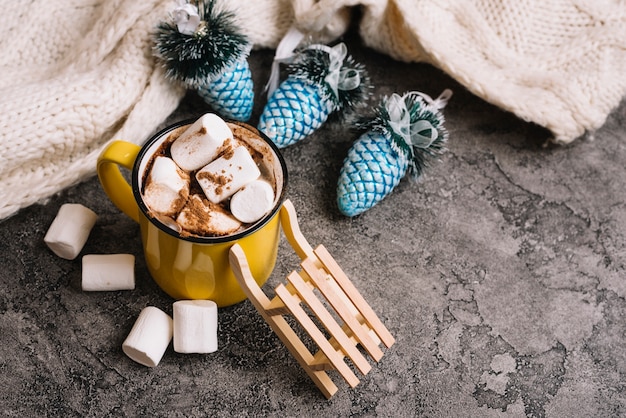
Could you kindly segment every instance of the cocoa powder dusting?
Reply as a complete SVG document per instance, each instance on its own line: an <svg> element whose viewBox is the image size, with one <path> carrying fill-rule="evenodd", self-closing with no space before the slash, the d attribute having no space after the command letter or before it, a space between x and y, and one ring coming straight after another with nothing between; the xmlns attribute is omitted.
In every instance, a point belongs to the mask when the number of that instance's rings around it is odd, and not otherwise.
<svg viewBox="0 0 626 418"><path fill-rule="evenodd" d="M182 211L179 217L178 221L183 228L182 236L202 236L213 237L226 235L235 232L241 224L236 223L235 228L225 229L215 218L218 214L230 216L229 212L224 209L221 205L210 202L206 198L199 195L190 196L188 203Z"/></svg>
<svg viewBox="0 0 626 418"><path fill-rule="evenodd" d="M199 172L197 175L198 180L207 180L215 185L215 191L218 195L222 193L223 187L232 181L231 177L223 175L219 176L215 175L212 173L204 171L205 172ZM221 172L224 173L224 171Z"/></svg>
<svg viewBox="0 0 626 418"><path fill-rule="evenodd" d="M229 160L227 159L233 158L232 157L234 153L234 147L230 138L228 138L221 147L218 152L218 157L224 157L222 158Z"/></svg>
<svg viewBox="0 0 626 418"><path fill-rule="evenodd" d="M204 220L207 216L206 206L203 203L202 198L197 195L191 196L183 210L182 216L184 216L184 226L183 231L187 231L192 234L201 235L205 235Z"/></svg>

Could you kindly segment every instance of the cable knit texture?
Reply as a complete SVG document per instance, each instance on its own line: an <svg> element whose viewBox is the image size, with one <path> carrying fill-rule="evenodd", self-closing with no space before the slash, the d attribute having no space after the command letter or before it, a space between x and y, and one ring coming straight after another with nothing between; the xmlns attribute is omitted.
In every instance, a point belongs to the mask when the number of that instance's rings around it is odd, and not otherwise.
<svg viewBox="0 0 626 418"><path fill-rule="evenodd" d="M555 141L565 143L602 125L607 115L626 94L626 3L621 0L480 0L469 2L446 0L231 0L224 2L234 10L255 47L276 47L284 33L293 25L328 43L347 31L354 7L361 7L360 35L368 46L405 62L428 62L444 70L479 97L553 131ZM41 0L21 1L1 0L5 20L0 31L0 220L95 173L96 156L109 141L120 138L141 144L177 106L185 91L168 83L151 55L151 35L156 24L166 17L175 4L172 0L123 1L119 0Z"/></svg>

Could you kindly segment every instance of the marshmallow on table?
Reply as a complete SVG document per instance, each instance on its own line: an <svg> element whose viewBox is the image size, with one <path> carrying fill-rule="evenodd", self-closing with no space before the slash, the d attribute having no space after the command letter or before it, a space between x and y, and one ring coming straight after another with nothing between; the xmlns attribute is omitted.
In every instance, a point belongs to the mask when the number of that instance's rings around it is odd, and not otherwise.
<svg viewBox="0 0 626 418"><path fill-rule="evenodd" d="M232 196L230 203L230 209L233 216L242 222L247 223L255 222L263 217L266 213L270 211L274 203L274 194L273 187L266 181L258 179L249 183Z"/></svg>
<svg viewBox="0 0 626 418"><path fill-rule="evenodd" d="M234 194L243 186L259 177L261 173L249 152L244 146L238 146L229 154L218 158L204 167L196 173L196 177L208 200L214 203L219 203Z"/></svg>
<svg viewBox="0 0 626 418"><path fill-rule="evenodd" d="M226 122L216 115L208 113L202 116L181 134L172 144L170 149L172 157L178 166L187 171L194 171L206 165L216 158L227 141L233 139L233 134Z"/></svg>
<svg viewBox="0 0 626 418"><path fill-rule="evenodd" d="M189 176L186 172L180 169L172 159L162 156L157 156L154 161L147 179L143 194L143 199L146 205L153 211L166 216L173 216L182 208L189 194L190 181Z"/></svg>
<svg viewBox="0 0 626 418"><path fill-rule="evenodd" d="M74 259L81 251L97 219L96 213L80 204L70 204L68 203L61 206L54 220L50 226L43 240L53 252L60 257L70 260Z"/></svg>
<svg viewBox="0 0 626 418"><path fill-rule="evenodd" d="M135 288L135 278L134 269L135 257L130 254L93 254L83 256L82 261L82 289L85 291L102 291L131 290Z"/></svg>
<svg viewBox="0 0 626 418"><path fill-rule="evenodd" d="M175 221L185 230L195 234L207 236L216 235L220 236L230 234L236 231L242 226L241 222L236 219L232 216L220 206L212 203L198 195L194 194L188 200L187 204L180 212Z"/></svg>
<svg viewBox="0 0 626 418"><path fill-rule="evenodd" d="M171 317L161 310L152 306L148 306L142 310L125 341L123 342L122 347L123 352L131 359L143 365L150 367L155 367L160 361L172 339L173 333L173 321Z"/></svg>
<svg viewBox="0 0 626 418"><path fill-rule="evenodd" d="M173 343L174 351L181 353L211 353L217 350L218 307L215 302L208 300L184 300L173 303Z"/></svg>

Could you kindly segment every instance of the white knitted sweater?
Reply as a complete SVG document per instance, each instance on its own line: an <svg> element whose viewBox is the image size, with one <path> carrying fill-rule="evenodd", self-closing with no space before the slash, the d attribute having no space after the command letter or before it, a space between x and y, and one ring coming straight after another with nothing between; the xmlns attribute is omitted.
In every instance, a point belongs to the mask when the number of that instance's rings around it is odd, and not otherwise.
<svg viewBox="0 0 626 418"><path fill-rule="evenodd" d="M523 118L551 129L557 142L567 142L602 125L606 117L626 93L626 4L620 0L360 0L225 0L236 12L255 47L275 47L292 23L301 30L319 34L329 42L347 30L353 5L362 7L361 36L366 44L397 59L411 62L424 61L440 67L477 95ZM118 137L140 144L176 108L185 91L166 82L151 53L151 32L174 6L173 0L37 0L27 1L0 0L4 18L0 30L0 220L94 174L96 159L105 144Z"/></svg>

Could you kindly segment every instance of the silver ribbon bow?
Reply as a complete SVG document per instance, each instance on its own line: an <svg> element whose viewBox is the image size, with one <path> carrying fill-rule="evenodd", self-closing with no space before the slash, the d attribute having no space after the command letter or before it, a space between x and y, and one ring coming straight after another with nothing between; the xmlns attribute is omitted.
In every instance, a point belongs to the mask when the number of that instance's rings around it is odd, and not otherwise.
<svg viewBox="0 0 626 418"><path fill-rule="evenodd" d="M343 42L331 48L325 45L313 45L309 47L317 49L327 52L330 58L329 71L325 78L325 81L329 86L335 95L335 97L339 97L338 92L340 90L346 91L356 89L360 84L360 76L359 72L353 69L342 69L343 62L347 56L347 47Z"/></svg>
<svg viewBox="0 0 626 418"><path fill-rule="evenodd" d="M439 133L435 127L427 120L421 120L411 123L409 110L408 110L405 99L409 96L416 94L424 98L427 103L437 109L441 109L445 107L452 94L452 90L446 89L438 98L434 100L424 93L416 92L409 92L401 96L395 93L386 101L385 106L389 116L389 125L396 134L402 137L410 148L415 147L424 149L429 147L438 137Z"/></svg>
<svg viewBox="0 0 626 418"><path fill-rule="evenodd" d="M200 25L200 19L197 7L194 5L190 4L183 0L178 0L177 5L171 13L173 21L176 25L178 30L181 34L193 35Z"/></svg>

